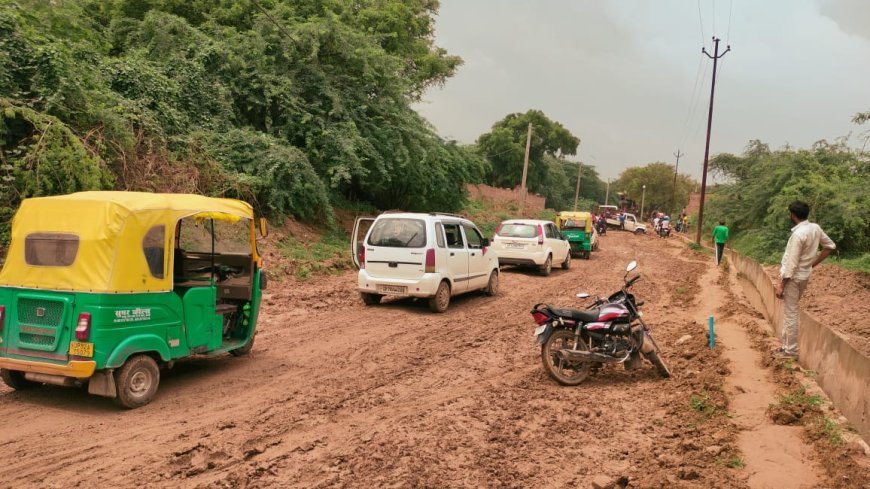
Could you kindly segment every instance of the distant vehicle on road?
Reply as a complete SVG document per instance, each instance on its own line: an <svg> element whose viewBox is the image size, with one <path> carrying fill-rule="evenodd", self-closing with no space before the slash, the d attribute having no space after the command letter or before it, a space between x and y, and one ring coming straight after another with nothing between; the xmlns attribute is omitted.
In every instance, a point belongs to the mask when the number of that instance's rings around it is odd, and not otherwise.
<svg viewBox="0 0 870 489"><path fill-rule="evenodd" d="M581 256L586 259L590 258L591 252L597 250L598 244L598 234L592 223L592 215L588 212L581 212L563 211L558 214L556 222L558 230L568 239L572 254Z"/></svg>
<svg viewBox="0 0 870 489"><path fill-rule="evenodd" d="M563 269L571 268L571 250L568 240L557 228L554 222L544 220L516 219L503 221L496 230L492 246L498 255L500 264L536 267L545 276L549 275L554 263L560 264Z"/></svg>
<svg viewBox="0 0 870 489"><path fill-rule="evenodd" d="M625 217L624 228L625 231L633 232L637 234L641 234L646 232L646 228L645 224L639 221L634 214L628 213L622 213ZM620 228L620 219L615 215L611 218L607 218L607 224L612 227L618 229Z"/></svg>

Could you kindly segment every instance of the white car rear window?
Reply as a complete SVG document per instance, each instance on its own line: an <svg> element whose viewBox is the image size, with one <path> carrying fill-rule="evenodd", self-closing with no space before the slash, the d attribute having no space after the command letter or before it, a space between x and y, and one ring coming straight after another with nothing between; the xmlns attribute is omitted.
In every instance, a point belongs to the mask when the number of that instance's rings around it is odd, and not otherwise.
<svg viewBox="0 0 870 489"><path fill-rule="evenodd" d="M403 218L383 218L376 221L369 235L368 244L372 246L407 248L420 248L426 245L426 228L424 220Z"/></svg>
<svg viewBox="0 0 870 489"><path fill-rule="evenodd" d="M497 231L496 235L502 237L527 238L534 238L537 234L537 225L525 224L504 224Z"/></svg>

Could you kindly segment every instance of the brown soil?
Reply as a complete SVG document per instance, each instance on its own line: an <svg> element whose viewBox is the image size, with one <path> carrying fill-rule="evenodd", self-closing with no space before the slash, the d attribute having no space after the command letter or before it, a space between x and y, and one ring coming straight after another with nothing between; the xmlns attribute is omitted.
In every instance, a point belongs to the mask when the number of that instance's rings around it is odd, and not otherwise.
<svg viewBox="0 0 870 489"><path fill-rule="evenodd" d="M849 343L866 355L870 356L870 323L866 320L870 315L870 275L862 273L849 271L831 264L822 264L814 269L805 292L801 300L801 308L819 321L847 337ZM766 266L765 271L776 284L779 276L779 266Z"/></svg>
<svg viewBox="0 0 870 489"><path fill-rule="evenodd" d="M738 448L739 427L732 418L724 381L731 371L719 348L708 349L698 303L699 282L710 265L708 256L687 253L679 241L614 232L602 238L602 251L546 278L525 270L503 269L500 294L492 299L475 293L455 299L446 314L431 314L423 301L391 300L373 308L363 306L355 289L355 273L328 276L301 285L290 281L267 290L256 344L250 357L201 357L181 362L163 374L158 395L150 405L131 411L119 411L109 400L88 395L84 390L46 386L16 393L0 386L0 443L6 456L0 467L0 485L52 487L136 486L153 487L405 487L409 486L592 487L748 487L749 472L734 461L745 458ZM560 387L543 374L528 312L536 301L571 306L578 291L607 294L620 286L625 264L636 257L643 275L634 292L645 301L644 315L674 375L663 381L648 363L636 371L607 367L579 387ZM675 341L688 333L692 337L678 346Z"/></svg>
<svg viewBox="0 0 870 489"><path fill-rule="evenodd" d="M760 312L749 304L754 300L759 300L754 294L754 287L744 279L738 280L733 272L727 292L727 308L734 315L734 319L746 331L762 365L769 371L778 388L777 402L771 403L767 410L768 418L777 425L803 425L803 438L815 448L815 456L828 477L823 487L846 488L865 488L870 486L870 454L865 453L865 445L858 435L844 427L846 421L838 412L812 378L813 372L803 370L793 362L772 360L769 351L780 343L772 335L770 327ZM792 394L800 389L806 390L807 395L815 395L825 400L819 405L794 404L783 402L781 396ZM844 439L842 443L833 443L822 430L826 420L838 422ZM817 278L814 271L810 284Z"/></svg>

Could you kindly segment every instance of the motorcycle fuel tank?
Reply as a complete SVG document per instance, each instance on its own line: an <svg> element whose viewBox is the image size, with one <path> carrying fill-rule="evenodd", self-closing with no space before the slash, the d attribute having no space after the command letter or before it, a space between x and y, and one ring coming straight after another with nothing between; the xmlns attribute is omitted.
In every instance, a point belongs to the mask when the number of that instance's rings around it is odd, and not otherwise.
<svg viewBox="0 0 870 489"><path fill-rule="evenodd" d="M603 322L614 321L622 319L627 319L629 316L629 310L624 306L620 304L608 304L600 309L598 321Z"/></svg>

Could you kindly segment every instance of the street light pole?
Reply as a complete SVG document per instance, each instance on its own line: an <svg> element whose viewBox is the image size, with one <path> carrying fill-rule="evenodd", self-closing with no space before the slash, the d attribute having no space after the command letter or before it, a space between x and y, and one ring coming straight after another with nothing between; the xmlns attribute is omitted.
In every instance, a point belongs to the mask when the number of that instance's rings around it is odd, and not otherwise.
<svg viewBox="0 0 870 489"><path fill-rule="evenodd" d="M640 211L640 216L638 216L641 221L645 220L644 219L643 215L644 217L643 209L644 211L645 191L646 185L642 185L642 199Z"/></svg>

